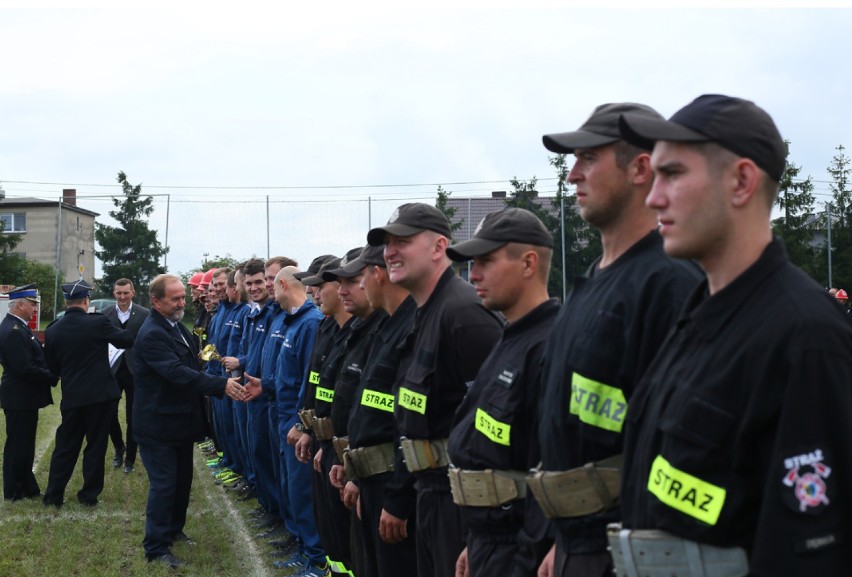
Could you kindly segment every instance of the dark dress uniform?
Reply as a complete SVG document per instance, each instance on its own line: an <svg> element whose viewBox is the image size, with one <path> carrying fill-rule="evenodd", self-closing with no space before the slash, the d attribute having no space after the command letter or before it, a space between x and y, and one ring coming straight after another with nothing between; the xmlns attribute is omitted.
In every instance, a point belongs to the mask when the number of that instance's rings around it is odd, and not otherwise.
<svg viewBox="0 0 852 577"><path fill-rule="evenodd" d="M394 412L400 434L408 439L421 440L445 440L449 436L454 414L485 359L501 335L501 321L481 304L473 286L456 276L452 268L448 267L441 277L429 299L417 310L413 327L403 346L403 354L396 382ZM452 502L446 465L415 472L417 495L416 509L418 574L422 577L443 577L454 573L456 560L464 547L464 534L459 508Z"/></svg>
<svg viewBox="0 0 852 577"><path fill-rule="evenodd" d="M64 492L78 458L84 437L87 442L83 457L83 486L76 495L82 504L94 505L103 488L104 462L108 441L109 430L117 408L120 391L109 365L108 356L108 343L118 348L130 348L134 342L133 336L128 332L113 325L105 315L98 313L89 314L80 308L72 307L67 310L65 315L46 328L45 350L48 367L61 378L62 396L61 404L62 422L56 432L56 444L51 461L49 478L44 497L44 504L60 506L64 500Z"/></svg>
<svg viewBox="0 0 852 577"><path fill-rule="evenodd" d="M132 409L134 397L133 368L134 358L134 348L126 349L111 368L121 391L125 394L126 440L125 444L117 414L111 426L110 435L117 457L123 455L126 447L126 457L124 461L128 468L132 469L135 463L137 451L136 443L132 435ZM124 322L120 321L118 305L105 308L102 312L117 327L127 330L135 338L144 321L150 313L149 309L131 302L128 319ZM117 467L122 465L117 459L113 466Z"/></svg>
<svg viewBox="0 0 852 577"><path fill-rule="evenodd" d="M505 327L503 336L484 363L477 377L456 413L456 422L450 434L448 450L453 465L463 470L483 471L487 469L525 473L539 463L540 453L537 432L537 415L539 400L539 383L544 346L559 309L559 303L555 299L544 302L521 318ZM467 529L468 563L472 577L498 575L518 577L534 577L550 545L547 535L547 521L532 497L528 496L494 507L461 507Z"/></svg>
<svg viewBox="0 0 852 577"><path fill-rule="evenodd" d="M320 462L320 472L316 488L316 498L314 510L321 543L332 562L341 563L348 568L352 563L349 541L350 536L348 512L341 501L339 491L331 486L329 480L329 472L336 459L334 448L331 440L318 440L318 446L322 451ZM314 388L314 407L317 419L330 419L336 379L346 351L346 343L354 326L361 321L355 317L350 317L337 331L332 338L331 346L319 372L318 382Z"/></svg>
<svg viewBox="0 0 852 577"><path fill-rule="evenodd" d="M228 377L208 375L202 372L196 342L180 322L172 326L168 320L153 309L138 333L135 373L136 396L134 404L134 433L149 480L149 491L146 512L146 524L143 545L147 558L152 559L169 553L174 539L181 534L185 523L191 488L193 467L193 443L202 439L204 432L202 407L199 401L202 395L223 396Z"/></svg>
<svg viewBox="0 0 852 577"><path fill-rule="evenodd" d="M748 554L750 576L848 575L852 562L849 532L852 506L852 329L825 291L789 262L781 241L775 240L767 247L758 261L718 293L708 296L706 283L697 288L633 397L627 418L622 505L624 526L633 529L661 529L681 538L722 547L742 547Z"/></svg>
<svg viewBox="0 0 852 577"><path fill-rule="evenodd" d="M331 406L330 417L335 436L339 438L348 436L349 415L355 403L355 398L362 373L366 365L366 360L375 332L388 315L384 310L375 310L367 317L352 325L334 387L334 398ZM363 535L355 510L346 511L346 521L349 525L349 544L351 565L347 563L347 568L357 575L362 575L365 562ZM330 465L343 465L336 452L332 450L329 455L332 459ZM332 486L329 490L329 499L340 501L340 496Z"/></svg>
<svg viewBox="0 0 852 577"><path fill-rule="evenodd" d="M663 253L661 236L655 230L641 239L610 265L599 270L595 261L585 278L578 278L557 319L546 348L539 430L543 469L547 471L566 471L622 453L624 420L629 412L628 403L644 371L651 362L690 292L700 281L698 269L691 262L671 259ZM620 518L618 507L607 512L579 517L555 519L558 554L554 572L559 575L566 556L597 555L608 565L606 525Z"/></svg>
<svg viewBox="0 0 852 577"><path fill-rule="evenodd" d="M0 406L4 411L6 423L6 440L4 448L3 467L4 499L13 500L40 496L40 489L32 471L34 458L39 409L53 403L50 388L57 383L57 377L48 370L42 346L26 323L9 312L0 324L0 363L3 367L3 374L0 380Z"/></svg>
<svg viewBox="0 0 852 577"><path fill-rule="evenodd" d="M395 470L359 479L362 533L365 547L364 577L392 577L416 575L415 524L414 512L416 495L409 481L411 475L404 466ZM392 315L387 318L376 333L354 397L355 404L349 418L348 428L350 448L361 448L393 443L398 454L398 433L393 416L393 388L400 359L399 346L411 329L416 309L414 298L408 296ZM383 508L395 517L408 520L408 537L400 543L386 544L379 536L380 515Z"/></svg>

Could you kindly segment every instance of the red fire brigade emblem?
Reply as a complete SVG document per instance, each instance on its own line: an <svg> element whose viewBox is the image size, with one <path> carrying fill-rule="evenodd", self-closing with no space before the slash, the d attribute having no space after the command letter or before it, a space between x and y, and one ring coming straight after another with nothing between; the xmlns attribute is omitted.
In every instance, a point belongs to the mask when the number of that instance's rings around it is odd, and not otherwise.
<svg viewBox="0 0 852 577"><path fill-rule="evenodd" d="M830 504L827 494L827 485L825 481L831 474L832 469L823 463L823 455L820 448L808 453L794 456L784 460L784 465L787 472L783 479L784 485L793 488L793 494L798 503L799 511L804 513L810 509Z"/></svg>

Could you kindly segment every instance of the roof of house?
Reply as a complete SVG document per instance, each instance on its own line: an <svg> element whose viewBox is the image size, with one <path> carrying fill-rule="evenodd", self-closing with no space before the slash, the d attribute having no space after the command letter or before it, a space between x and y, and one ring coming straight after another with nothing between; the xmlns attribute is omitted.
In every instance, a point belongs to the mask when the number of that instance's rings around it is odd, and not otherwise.
<svg viewBox="0 0 852 577"><path fill-rule="evenodd" d="M477 226L487 214L499 211L506 207L506 197L482 197L454 198L447 198L447 207L456 209L452 219L452 224L462 222L462 226L457 230L453 231L453 241L462 242L472 238ZM546 209L556 211L552 204L554 197L535 197L535 202Z"/></svg>
<svg viewBox="0 0 852 577"><path fill-rule="evenodd" d="M7 197L0 200L0 209L4 208L27 207L55 207L59 205L58 200L48 200L31 197L15 197L13 198ZM77 212L94 217L100 214L80 207L63 202L62 209Z"/></svg>

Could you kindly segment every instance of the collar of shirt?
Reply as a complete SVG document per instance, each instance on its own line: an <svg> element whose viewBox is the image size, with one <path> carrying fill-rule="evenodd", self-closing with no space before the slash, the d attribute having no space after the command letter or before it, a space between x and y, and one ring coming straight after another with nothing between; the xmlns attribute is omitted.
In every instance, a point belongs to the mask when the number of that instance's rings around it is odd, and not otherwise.
<svg viewBox="0 0 852 577"><path fill-rule="evenodd" d="M124 323L128 321L131 315L132 307L128 307L127 311L122 311L116 304L116 310L117 316L120 322Z"/></svg>

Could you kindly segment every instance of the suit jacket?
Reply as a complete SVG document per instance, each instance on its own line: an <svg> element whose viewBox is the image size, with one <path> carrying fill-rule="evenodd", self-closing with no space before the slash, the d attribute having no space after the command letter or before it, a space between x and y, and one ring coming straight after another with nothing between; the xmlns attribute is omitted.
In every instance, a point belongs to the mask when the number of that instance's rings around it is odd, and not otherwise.
<svg viewBox="0 0 852 577"><path fill-rule="evenodd" d="M174 329L167 319L153 309L139 331L136 343L135 370L134 378L135 396L133 407L133 435L138 444L178 444L203 439L203 426L200 395L223 396L228 377L208 375L202 372L196 342L193 335L179 322Z"/></svg>
<svg viewBox="0 0 852 577"><path fill-rule="evenodd" d="M42 345L35 336L27 324L11 314L7 314L0 324L0 363L3 367L3 374L0 380L0 408L11 410L33 410L52 404L52 396L49 388L57 383L57 377L48 370Z"/></svg>
<svg viewBox="0 0 852 577"><path fill-rule="evenodd" d="M124 329L128 331L135 339L144 321L150 313L149 309L132 302L130 310L130 316ZM113 374L117 373L123 362L133 374L134 370L134 365L135 347L125 350L120 359L111 367ZM116 326L121 328L121 322L118 316L118 309L117 305L112 305L103 309L102 313Z"/></svg>
<svg viewBox="0 0 852 577"><path fill-rule="evenodd" d="M127 331L114 326L102 313L89 313L73 306L67 310L65 315L47 327L45 334L45 352L48 368L61 378L62 394L61 411L120 398L120 390L110 368L108 358L108 342L119 348L130 348L134 342L133 336Z"/></svg>

